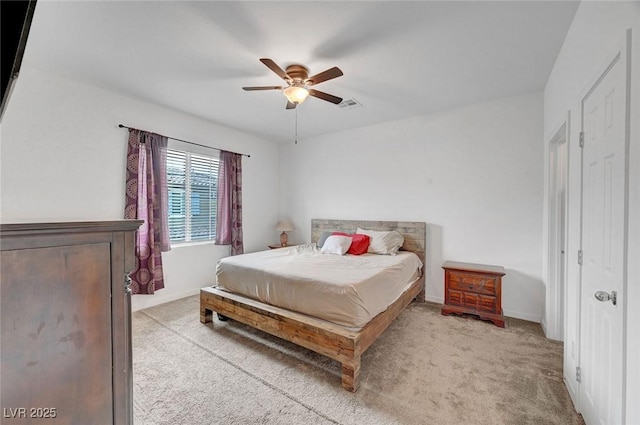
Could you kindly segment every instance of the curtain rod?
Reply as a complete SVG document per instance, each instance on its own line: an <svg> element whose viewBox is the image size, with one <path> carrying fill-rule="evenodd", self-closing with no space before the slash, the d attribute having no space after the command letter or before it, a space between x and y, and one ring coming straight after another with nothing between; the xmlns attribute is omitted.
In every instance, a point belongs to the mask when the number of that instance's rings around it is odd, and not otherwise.
<svg viewBox="0 0 640 425"><path fill-rule="evenodd" d="M185 140L167 136L161 135L164 137L168 137L166 138L178 141L197 146L210 149L219 150L224 150L222 149L191 142ZM132 130L146 131L147 130L142 130L126 126L122 124L119 124L118 127L121 128L126 128ZM230 152L233 153L239 154L243 156L249 157L252 155L246 154L242 154L235 152Z"/></svg>

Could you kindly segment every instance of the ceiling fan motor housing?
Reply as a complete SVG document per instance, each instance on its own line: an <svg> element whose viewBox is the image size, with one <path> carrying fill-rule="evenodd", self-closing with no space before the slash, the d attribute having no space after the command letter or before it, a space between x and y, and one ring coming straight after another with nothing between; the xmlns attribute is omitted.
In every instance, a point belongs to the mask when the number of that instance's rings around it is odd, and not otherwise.
<svg viewBox="0 0 640 425"><path fill-rule="evenodd" d="M301 83L305 83L308 78L308 69L301 65L294 65L287 66L286 73L294 82Z"/></svg>

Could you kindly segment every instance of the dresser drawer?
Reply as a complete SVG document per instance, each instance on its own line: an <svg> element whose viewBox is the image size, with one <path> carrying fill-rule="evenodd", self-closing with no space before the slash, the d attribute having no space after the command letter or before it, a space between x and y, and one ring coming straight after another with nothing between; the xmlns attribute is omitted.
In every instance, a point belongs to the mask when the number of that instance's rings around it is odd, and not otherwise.
<svg viewBox="0 0 640 425"><path fill-rule="evenodd" d="M496 279L493 277L473 275L455 271L447 271L448 276L449 288L464 291L469 291L481 294L496 295Z"/></svg>

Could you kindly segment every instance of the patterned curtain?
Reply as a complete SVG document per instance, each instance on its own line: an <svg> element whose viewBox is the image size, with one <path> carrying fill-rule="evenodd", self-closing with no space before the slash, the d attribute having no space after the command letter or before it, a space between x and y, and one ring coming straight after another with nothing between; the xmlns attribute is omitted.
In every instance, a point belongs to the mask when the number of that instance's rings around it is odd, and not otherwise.
<svg viewBox="0 0 640 425"><path fill-rule="evenodd" d="M126 177L126 198L124 219L140 219L145 221L136 232L136 264L134 270L131 274L133 294L152 294L157 290L164 288L161 252L170 250L168 223L168 196L166 176L166 149L168 139L163 136L134 129L129 130Z"/></svg>
<svg viewBox="0 0 640 425"><path fill-rule="evenodd" d="M220 156L220 164L218 174L217 202L216 239L215 243L221 245L231 245L231 255L243 254L242 210L242 198L241 159L243 155L225 151L221 151Z"/></svg>

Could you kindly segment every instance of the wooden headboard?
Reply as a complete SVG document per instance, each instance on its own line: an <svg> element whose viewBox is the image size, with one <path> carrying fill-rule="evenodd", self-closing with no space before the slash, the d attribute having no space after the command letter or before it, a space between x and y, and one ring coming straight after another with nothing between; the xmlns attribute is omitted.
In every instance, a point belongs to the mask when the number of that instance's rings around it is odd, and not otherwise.
<svg viewBox="0 0 640 425"><path fill-rule="evenodd" d="M420 222L379 221L353 220L316 219L311 219L311 242L316 243L324 231L339 231L347 233L355 233L358 227L368 230L385 231L395 230L404 237L404 243L401 250L414 252L426 266L426 222Z"/></svg>

